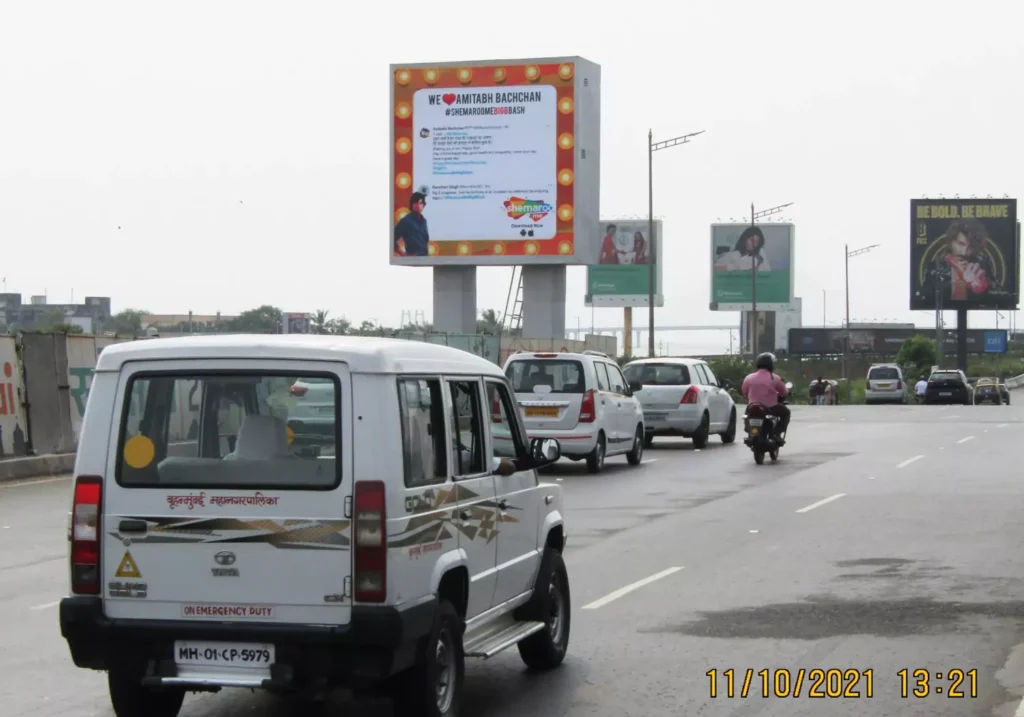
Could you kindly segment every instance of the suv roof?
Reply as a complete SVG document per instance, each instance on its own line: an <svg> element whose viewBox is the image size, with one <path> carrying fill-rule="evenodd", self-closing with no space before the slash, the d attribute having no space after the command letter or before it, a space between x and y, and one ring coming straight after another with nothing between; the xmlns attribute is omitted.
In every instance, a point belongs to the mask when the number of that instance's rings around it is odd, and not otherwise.
<svg viewBox="0 0 1024 717"><path fill-rule="evenodd" d="M347 362L353 372L373 373L436 372L439 360L470 373L504 377L501 369L492 362L462 350L431 343L390 338L294 334L232 334L149 339L113 344L103 348L96 362L95 372L119 372L125 362L167 359L183 359L196 360L221 358L282 360L299 359Z"/></svg>
<svg viewBox="0 0 1024 717"><path fill-rule="evenodd" d="M675 363L688 366L692 366L699 363L705 363L704 359L684 357L655 357L651 358L633 359L626 365L661 364Z"/></svg>

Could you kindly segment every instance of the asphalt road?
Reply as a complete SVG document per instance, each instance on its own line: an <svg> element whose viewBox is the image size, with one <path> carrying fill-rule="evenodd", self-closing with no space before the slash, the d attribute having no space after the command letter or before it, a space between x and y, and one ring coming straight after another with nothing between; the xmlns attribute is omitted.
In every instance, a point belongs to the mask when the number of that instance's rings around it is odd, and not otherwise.
<svg viewBox="0 0 1024 717"><path fill-rule="evenodd" d="M574 595L570 654L561 669L539 676L526 673L514 649L488 662L468 662L466 714L474 717L722 715L1024 715L1024 596L1024 473L1020 448L1024 414L1019 401L1009 407L795 407L789 442L776 465L756 466L742 443L724 447L717 437L701 452L686 441L658 440L639 468L611 458L603 475L589 476L582 463L560 462L545 477L559 481L566 492L570 537L566 558ZM0 702L4 716L110 715L103 674L74 669L58 629L56 603L64 591L68 483L66 479L0 488ZM183 717L291 715L293 705L265 695L229 691L187 698ZM901 697L901 670L928 670L931 695ZM336 714L390 714L385 705L351 708L339 703ZM947 676L951 670L976 671L976 697L971 696L970 675L958 685ZM820 699L807 696L818 680L821 669ZM734 670L732 696L726 670ZM948 696L959 685L963 699Z"/></svg>

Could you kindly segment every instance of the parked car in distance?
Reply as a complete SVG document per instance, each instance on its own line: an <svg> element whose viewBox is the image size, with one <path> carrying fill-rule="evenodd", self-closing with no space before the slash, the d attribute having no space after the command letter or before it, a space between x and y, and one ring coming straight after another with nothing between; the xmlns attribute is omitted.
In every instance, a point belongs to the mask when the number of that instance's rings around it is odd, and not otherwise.
<svg viewBox="0 0 1024 717"><path fill-rule="evenodd" d="M973 403L974 390L963 371L952 369L941 369L933 372L929 377L924 400L924 404L954 403L968 405Z"/></svg>
<svg viewBox="0 0 1024 717"><path fill-rule="evenodd" d="M865 387L865 404L892 403L906 404L908 400L907 388L901 368L895 364L874 364L869 368Z"/></svg>
<svg viewBox="0 0 1024 717"><path fill-rule="evenodd" d="M735 442L737 426L737 410L729 390L731 383L717 378L708 364L702 360L689 358L649 358L635 360L626 365L624 372L629 382L637 382L643 387L636 394L643 408L645 428L645 444L650 446L656 436L670 435L691 438L696 449L705 448L712 433L720 435L724 444Z"/></svg>
<svg viewBox="0 0 1024 717"><path fill-rule="evenodd" d="M993 377L983 377L977 379L974 383L974 404L987 403L992 403L996 405L1006 404L1010 403L1009 391L1006 386Z"/></svg>
<svg viewBox="0 0 1024 717"><path fill-rule="evenodd" d="M589 472L598 473L603 469L606 457L625 454L629 463L635 466L640 464L644 447L644 417L640 402L634 395L635 385L630 385L615 362L605 354L595 351L585 351L581 353L555 352L519 352L509 357L504 368L524 417L529 438L556 438L560 443L562 456L576 461L586 460Z"/></svg>

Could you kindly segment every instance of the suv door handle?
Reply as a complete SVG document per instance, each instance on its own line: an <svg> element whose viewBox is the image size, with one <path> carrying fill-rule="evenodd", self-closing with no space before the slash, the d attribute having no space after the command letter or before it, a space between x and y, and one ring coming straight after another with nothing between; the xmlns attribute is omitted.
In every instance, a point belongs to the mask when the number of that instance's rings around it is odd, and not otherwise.
<svg viewBox="0 0 1024 717"><path fill-rule="evenodd" d="M498 507L503 511L507 509L508 503L507 505L507 500L503 498L498 503Z"/></svg>
<svg viewBox="0 0 1024 717"><path fill-rule="evenodd" d="M469 521L471 518L471 512L467 510L462 510L459 515L460 520L465 521Z"/></svg>
<svg viewBox="0 0 1024 717"><path fill-rule="evenodd" d="M119 533L143 533L147 532L148 526L145 521L141 520L126 519L121 521L118 526Z"/></svg>

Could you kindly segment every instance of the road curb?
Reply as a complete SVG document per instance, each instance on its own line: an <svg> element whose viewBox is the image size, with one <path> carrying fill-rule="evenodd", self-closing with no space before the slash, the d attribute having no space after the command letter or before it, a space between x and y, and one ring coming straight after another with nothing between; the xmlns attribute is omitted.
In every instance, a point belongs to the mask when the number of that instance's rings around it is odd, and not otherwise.
<svg viewBox="0 0 1024 717"><path fill-rule="evenodd" d="M23 457L0 460L0 483L10 482L30 478L64 474L73 472L76 454L72 453L65 454L51 454L36 456Z"/></svg>

